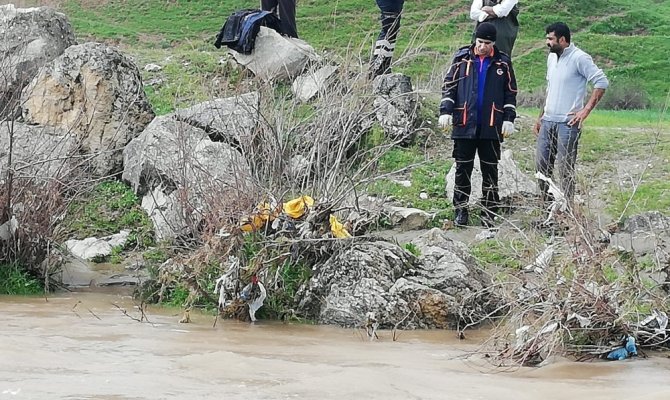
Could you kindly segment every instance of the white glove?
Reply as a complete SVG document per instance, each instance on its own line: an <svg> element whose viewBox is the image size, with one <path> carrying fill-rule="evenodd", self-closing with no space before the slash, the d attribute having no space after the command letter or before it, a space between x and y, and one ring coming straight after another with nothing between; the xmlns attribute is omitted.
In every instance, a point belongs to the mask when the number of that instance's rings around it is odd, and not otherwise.
<svg viewBox="0 0 670 400"><path fill-rule="evenodd" d="M438 122L438 126L443 129L449 129L452 125L453 118L452 115L446 114L440 116Z"/></svg>
<svg viewBox="0 0 670 400"><path fill-rule="evenodd" d="M502 133L504 138L506 138L513 134L515 130L514 123L510 121L504 121L502 127Z"/></svg>

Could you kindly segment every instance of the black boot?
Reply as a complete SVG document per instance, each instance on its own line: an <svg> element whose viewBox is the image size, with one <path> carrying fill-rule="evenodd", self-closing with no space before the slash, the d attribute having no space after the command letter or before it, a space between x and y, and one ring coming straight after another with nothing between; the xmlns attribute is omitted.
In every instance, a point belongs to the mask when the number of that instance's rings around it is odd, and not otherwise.
<svg viewBox="0 0 670 400"><path fill-rule="evenodd" d="M386 74L391 73L390 67L392 59L391 57L388 57L376 55L373 58L370 64L368 75L369 79L373 80L375 77Z"/></svg>
<svg viewBox="0 0 670 400"><path fill-rule="evenodd" d="M468 209L466 208L456 208L455 213L455 225L460 226L467 226L468 224L469 216Z"/></svg>
<svg viewBox="0 0 670 400"><path fill-rule="evenodd" d="M487 209L483 209L480 215L481 225L486 228L490 228L494 226L494 222L495 214Z"/></svg>

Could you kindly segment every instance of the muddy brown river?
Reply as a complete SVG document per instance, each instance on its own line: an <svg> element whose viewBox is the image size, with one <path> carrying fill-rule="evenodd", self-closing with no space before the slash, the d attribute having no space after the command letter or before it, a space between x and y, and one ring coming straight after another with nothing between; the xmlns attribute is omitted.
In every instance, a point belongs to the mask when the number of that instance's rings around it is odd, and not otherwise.
<svg viewBox="0 0 670 400"><path fill-rule="evenodd" d="M509 372L493 369L489 365L464 360L462 356L476 349L486 332L473 333L464 341L458 341L452 331L403 331L394 343L390 332L380 332L380 340L371 343L360 331L330 327L262 322L252 324L221 320L213 327L214 317L192 313L192 323L180 324L181 312L151 307L147 312L149 322L140 323L130 318L140 316L129 296L110 293L72 293L48 298L0 297L0 399L246 399L519 399L623 399L670 400L670 360L662 353L649 358L612 362L575 363L564 361L540 368L524 368Z"/></svg>

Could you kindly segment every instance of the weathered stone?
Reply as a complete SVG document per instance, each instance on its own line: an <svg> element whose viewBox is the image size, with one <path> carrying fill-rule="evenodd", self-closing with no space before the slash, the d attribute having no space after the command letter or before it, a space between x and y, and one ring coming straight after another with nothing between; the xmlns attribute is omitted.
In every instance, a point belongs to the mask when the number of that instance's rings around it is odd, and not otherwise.
<svg viewBox="0 0 670 400"><path fill-rule="evenodd" d="M16 8L11 4L0 6L0 31L2 35L2 43L0 43L0 68L2 72L0 76L0 114L5 115L11 111L20 98L21 91L35 76L42 67L63 53L65 49L77 43L71 26L66 16L49 7L29 8Z"/></svg>
<svg viewBox="0 0 670 400"><path fill-rule="evenodd" d="M23 116L26 122L36 124L59 127L76 135L82 143L82 152L95 156L92 162L94 171L99 177L119 173L122 169L122 150L129 141L140 133L153 118L154 114L144 91L139 71L133 62L117 50L107 45L95 43L87 43L82 45L71 46L59 57L42 69L40 73L23 91Z"/></svg>
<svg viewBox="0 0 670 400"><path fill-rule="evenodd" d="M190 233L208 209L208 202L228 198L237 199L241 193L249 192L247 185L251 174L250 169L245 159L227 143L212 141L207 133L203 129L176 119L175 114L155 118L140 135L129 143L124 150L124 170L122 176L138 195L151 195L143 199L143 206L151 215L160 239L168 239L183 234Z"/></svg>
<svg viewBox="0 0 670 400"><path fill-rule="evenodd" d="M659 265L670 265L670 218L657 211L652 211L632 216L626 219L620 231L611 236L610 241L613 247L622 249L633 253L637 258L642 259L647 257L654 261Z"/></svg>
<svg viewBox="0 0 670 400"><path fill-rule="evenodd" d="M322 265L316 266L313 276L300 290L298 312L321 323L360 327L369 313L373 313L381 327L426 328L440 328L453 327L465 316L472 317L483 316L495 309L497 297L485 290L491 281L479 269L464 244L450 239L440 229L432 229L412 242L422 254L418 260L399 246L384 241L354 243L332 257Z"/></svg>
<svg viewBox="0 0 670 400"><path fill-rule="evenodd" d="M185 235L189 233L189 221L182 211L182 207L177 196L178 192L174 191L168 194L164 193L162 186L158 186L149 193L145 194L141 201L141 206L146 212L152 222L157 241L170 240Z"/></svg>
<svg viewBox="0 0 670 400"><path fill-rule="evenodd" d="M308 61L318 59L316 53L312 47L302 40L283 36L271 29L262 26L255 40L255 48L251 54L244 54L229 50L237 62L252 71L254 75L265 81L276 81L290 79L300 75Z"/></svg>
<svg viewBox="0 0 670 400"><path fill-rule="evenodd" d="M243 144L248 146L251 142L252 135L259 119L259 107L260 97L256 91L238 96L207 101L185 109L181 109L175 112L177 118L190 124L201 128L208 132L212 139L225 141L230 144L238 145Z"/></svg>
<svg viewBox="0 0 670 400"><path fill-rule="evenodd" d="M388 205L384 205L384 210L389 216L392 225L404 231L424 228L432 218L431 214L422 210L414 208L407 208Z"/></svg>
<svg viewBox="0 0 670 400"><path fill-rule="evenodd" d="M376 77L373 83L373 91L375 95L374 105L377 119L388 138L395 141L407 142L413 133L417 119L418 95L412 90L411 78L402 74L397 73L395 74L387 74Z"/></svg>
<svg viewBox="0 0 670 400"><path fill-rule="evenodd" d="M71 135L56 128L27 125L13 121L12 125L4 123L0 124L0 183L5 179L10 146L9 142L10 134L13 138L12 151L12 166L15 178L28 177L39 177L43 180L62 180L70 174L77 163L81 161L75 157L78 151L76 139Z"/></svg>
<svg viewBox="0 0 670 400"><path fill-rule="evenodd" d="M72 239L65 242L65 246L69 250L71 254L85 260L91 260L108 256L112 253L113 248L117 246L121 246L125 245L131 231L123 230L120 233L100 238L92 237L81 240Z"/></svg>
<svg viewBox="0 0 670 400"><path fill-rule="evenodd" d="M338 66L325 66L313 71L309 71L295 79L292 85L292 90L295 97L302 102L306 102L310 100L326 89L329 82L338 69Z"/></svg>
<svg viewBox="0 0 670 400"><path fill-rule="evenodd" d="M504 150L498 165L499 177L499 195L501 199L512 198L516 196L533 195L537 193L537 183L521 171L517 166L513 159L513 154L511 150ZM470 205L476 204L481 200L482 190L482 179L479 156L475 155L474 166L471 178L471 194L469 200ZM456 164L454 163L448 173L446 179L446 194L449 201L453 200L454 185L456 168Z"/></svg>
<svg viewBox="0 0 670 400"><path fill-rule="evenodd" d="M666 232L670 233L670 218L657 211L648 212L633 216L626 219L621 230L625 232L633 233L636 232Z"/></svg>
<svg viewBox="0 0 670 400"><path fill-rule="evenodd" d="M318 266L312 277L302 291L299 311L321 323L349 326L359 326L368 312L374 312L382 326L392 326L402 320L411 310L406 301L388 292L397 280L410 271L415 261L411 255L396 245L386 242L357 243L337 254L322 265Z"/></svg>

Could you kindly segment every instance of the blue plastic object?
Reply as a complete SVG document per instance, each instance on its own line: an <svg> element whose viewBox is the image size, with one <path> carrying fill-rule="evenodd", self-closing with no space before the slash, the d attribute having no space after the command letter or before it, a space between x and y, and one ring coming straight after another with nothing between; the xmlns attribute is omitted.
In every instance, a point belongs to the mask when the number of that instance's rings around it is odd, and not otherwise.
<svg viewBox="0 0 670 400"><path fill-rule="evenodd" d="M628 336L625 343L624 347L613 350L607 355L607 359L612 360L623 360L629 357L633 356L637 356L637 350L635 342L635 338L631 336Z"/></svg>
<svg viewBox="0 0 670 400"><path fill-rule="evenodd" d="M637 350L635 340L635 338L631 336L628 336L625 347L630 356L637 356Z"/></svg>
<svg viewBox="0 0 670 400"><path fill-rule="evenodd" d="M612 360L623 360L627 358L628 356L628 351L624 348L619 348L612 351L607 355L607 359Z"/></svg>

